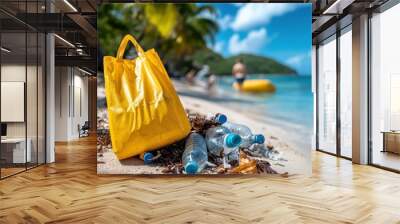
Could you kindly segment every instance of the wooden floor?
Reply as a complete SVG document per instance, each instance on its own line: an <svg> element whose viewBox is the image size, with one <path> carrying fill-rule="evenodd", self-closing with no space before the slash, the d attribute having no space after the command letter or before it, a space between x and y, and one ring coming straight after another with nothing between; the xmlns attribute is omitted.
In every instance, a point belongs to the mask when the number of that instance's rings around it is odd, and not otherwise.
<svg viewBox="0 0 400 224"><path fill-rule="evenodd" d="M398 154L393 153L389 152L383 152L376 150L373 155L373 162L378 165L391 168L391 169L400 170L400 155Z"/></svg>
<svg viewBox="0 0 400 224"><path fill-rule="evenodd" d="M180 177L162 177L96 176L96 151L94 138L87 138L83 141L57 145L57 163L40 167L0 181L0 223L175 223L386 223L400 223L400 175L372 167L353 165L348 161L320 153L313 153L313 176L306 178L298 176L285 177L279 176L251 177Z"/></svg>

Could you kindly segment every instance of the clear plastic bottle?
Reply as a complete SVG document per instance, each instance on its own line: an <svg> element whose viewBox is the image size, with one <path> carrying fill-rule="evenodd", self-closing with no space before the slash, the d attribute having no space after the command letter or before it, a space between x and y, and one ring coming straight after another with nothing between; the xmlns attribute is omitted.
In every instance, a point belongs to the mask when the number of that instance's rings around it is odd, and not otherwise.
<svg viewBox="0 0 400 224"><path fill-rule="evenodd" d="M210 120L216 123L223 124L228 121L227 120L227 119L226 115L219 113L215 114L210 114L205 117L207 118L205 119Z"/></svg>
<svg viewBox="0 0 400 224"><path fill-rule="evenodd" d="M199 134L195 133L191 133L188 137L185 144L185 148L184 152L182 156L183 165L186 173L189 174L195 174L201 172L207 164L208 162L208 156L206 143L204 138Z"/></svg>
<svg viewBox="0 0 400 224"><path fill-rule="evenodd" d="M230 168L228 154L230 158L239 158L239 152L238 147L241 142L241 138L239 135L232 133L226 128L222 126L219 126L208 129L206 133L206 139L207 147L209 152L214 155L223 157L224 164L224 168Z"/></svg>
<svg viewBox="0 0 400 224"><path fill-rule="evenodd" d="M238 134L242 139L242 143L241 141L240 147L244 148L248 148L249 147L253 144L257 143L258 144L262 144L265 142L265 138L264 135L260 134L253 135L251 131L247 126L239 124L237 124L229 122L225 122L222 126L226 127L228 129L233 133Z"/></svg>

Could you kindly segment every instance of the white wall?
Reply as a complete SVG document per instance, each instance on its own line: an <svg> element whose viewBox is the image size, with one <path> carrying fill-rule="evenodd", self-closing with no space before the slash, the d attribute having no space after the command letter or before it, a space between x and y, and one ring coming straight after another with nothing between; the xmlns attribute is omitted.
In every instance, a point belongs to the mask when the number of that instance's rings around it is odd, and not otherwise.
<svg viewBox="0 0 400 224"><path fill-rule="evenodd" d="M78 69L70 67L56 67L56 79L55 86L56 84L55 99L55 140L58 141L67 141L79 138L78 125L83 125L85 121L88 121L88 78L81 72Z"/></svg>
<svg viewBox="0 0 400 224"><path fill-rule="evenodd" d="M36 66L28 66L16 64L3 64L1 67L1 81L8 82L22 82L27 83L25 79L26 71L28 72L27 102L27 109L28 131L28 138L30 133L30 129L35 130L35 138L36 136L36 122L37 118L36 109L37 104L36 91L36 80L30 75L34 73L36 78ZM25 122L8 122L7 133L9 137L25 137ZM7 110L7 108L0 108L3 110ZM41 105L37 105L40 107Z"/></svg>
<svg viewBox="0 0 400 224"><path fill-rule="evenodd" d="M29 140L32 153L32 161L35 162L38 157L40 163L44 163L44 150L45 145L44 138L45 133L44 128L45 123L44 116L44 94L45 90L43 88L44 85L43 80L44 75L41 66L38 67L29 65L25 67L25 64L2 64L1 69L1 82L24 82L26 85L26 106L22 106L21 111L24 115L26 109L27 120L20 122L7 122L7 137L12 138L25 138L25 134ZM9 107L2 107L1 110L13 110ZM20 90L22 95L24 94L24 90ZM2 95L2 98L7 96ZM28 80L25 80L26 76Z"/></svg>

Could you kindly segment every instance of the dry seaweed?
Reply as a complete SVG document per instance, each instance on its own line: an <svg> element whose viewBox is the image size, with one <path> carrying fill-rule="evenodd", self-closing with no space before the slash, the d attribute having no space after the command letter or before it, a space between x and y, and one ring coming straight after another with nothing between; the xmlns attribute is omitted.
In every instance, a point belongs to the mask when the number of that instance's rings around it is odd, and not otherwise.
<svg viewBox="0 0 400 224"><path fill-rule="evenodd" d="M111 138L108 129L98 129L97 134L97 152L99 153L103 153L105 148L111 149L112 148L111 143Z"/></svg>
<svg viewBox="0 0 400 224"><path fill-rule="evenodd" d="M181 163L176 163L178 164L171 165L173 164L166 166L166 168L161 171L162 173L167 174L182 174L183 172L183 167Z"/></svg>
<svg viewBox="0 0 400 224"><path fill-rule="evenodd" d="M158 159L154 160L154 164L164 166L175 165L179 163L182 163L182 155L184 151L185 147L185 139L179 141L157 150L161 155Z"/></svg>
<svg viewBox="0 0 400 224"><path fill-rule="evenodd" d="M191 113L189 110L187 115L190 121L192 127L192 131L196 132L203 135L204 136L206 131L210 128L213 127L220 125L217 122L207 119L206 116L202 115L198 113Z"/></svg>
<svg viewBox="0 0 400 224"><path fill-rule="evenodd" d="M257 161L257 173L273 174L277 174L277 172L272 168L270 163L268 161L258 160Z"/></svg>

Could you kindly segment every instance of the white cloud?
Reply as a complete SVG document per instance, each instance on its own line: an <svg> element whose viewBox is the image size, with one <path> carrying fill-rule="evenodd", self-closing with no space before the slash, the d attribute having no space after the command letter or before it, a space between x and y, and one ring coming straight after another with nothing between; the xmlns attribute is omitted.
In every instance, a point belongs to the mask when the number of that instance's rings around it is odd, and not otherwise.
<svg viewBox="0 0 400 224"><path fill-rule="evenodd" d="M294 66L298 66L303 64L305 60L309 60L311 56L311 52L307 52L309 53L298 54L288 58L286 61L287 64L290 65Z"/></svg>
<svg viewBox="0 0 400 224"><path fill-rule="evenodd" d="M298 54L288 58L285 62L288 65L294 68L299 72L301 73L305 72L309 72L310 67L311 53L304 53L302 54Z"/></svg>
<svg viewBox="0 0 400 224"><path fill-rule="evenodd" d="M225 30L230 27L231 23L233 19L232 16L228 15L226 15L224 16L216 19L216 20L221 30Z"/></svg>
<svg viewBox="0 0 400 224"><path fill-rule="evenodd" d="M223 52L224 54L224 49L225 45L223 41L219 41L217 42L212 46L213 50L217 52L222 54Z"/></svg>
<svg viewBox="0 0 400 224"><path fill-rule="evenodd" d="M293 56L287 59L286 62L289 65L296 66L300 65L303 61L305 57L305 55L297 55Z"/></svg>
<svg viewBox="0 0 400 224"><path fill-rule="evenodd" d="M280 16L288 12L295 10L298 5L297 4L281 3L273 3L267 4L255 3L247 4L240 8L237 13L235 18L231 26L235 31L249 30L250 29L261 25L265 25L269 23L273 17Z"/></svg>
<svg viewBox="0 0 400 224"><path fill-rule="evenodd" d="M246 37L241 40L239 34L235 34L230 38L229 43L229 50L231 54L248 53L261 53L258 51L262 50L263 46L269 41L268 39L267 30L264 28L260 28L262 29L254 30L250 31Z"/></svg>
<svg viewBox="0 0 400 224"><path fill-rule="evenodd" d="M200 16L204 18L206 18L215 21L219 26L221 30L224 30L230 27L232 22L233 18L232 16L227 14L223 16L221 16L221 14L218 10L216 14L211 13L208 11L203 11Z"/></svg>

